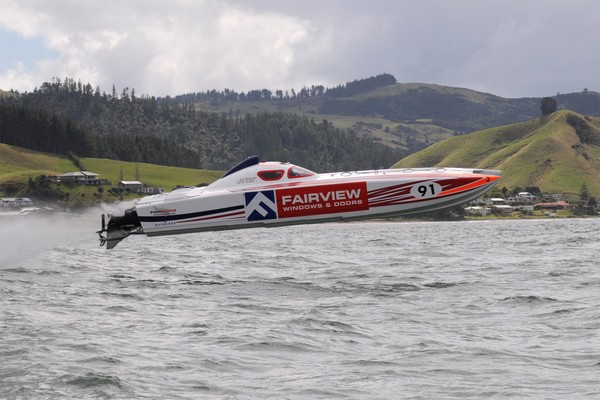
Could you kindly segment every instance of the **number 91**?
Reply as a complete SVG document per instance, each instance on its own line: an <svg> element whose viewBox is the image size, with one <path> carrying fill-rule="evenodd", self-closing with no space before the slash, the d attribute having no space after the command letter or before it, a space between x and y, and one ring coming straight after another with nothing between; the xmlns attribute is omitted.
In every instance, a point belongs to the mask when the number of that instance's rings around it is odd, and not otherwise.
<svg viewBox="0 0 600 400"><path fill-rule="evenodd" d="M441 186L436 183L431 183L427 184L419 184L412 187L411 192L411 196L418 198L429 198L434 197L439 194L442 190Z"/></svg>

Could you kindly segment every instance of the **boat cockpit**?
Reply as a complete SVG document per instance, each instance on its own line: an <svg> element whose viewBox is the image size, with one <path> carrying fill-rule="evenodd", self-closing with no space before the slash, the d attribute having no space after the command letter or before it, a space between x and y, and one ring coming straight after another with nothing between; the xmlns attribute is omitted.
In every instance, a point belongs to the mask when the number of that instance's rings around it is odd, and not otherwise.
<svg viewBox="0 0 600 400"><path fill-rule="evenodd" d="M288 163L280 162L260 162L258 156L253 156L243 161L229 170L218 180L207 187L208 190L228 188L226 187L234 188L241 185L260 184L269 184L277 182L285 182L303 178L307 178L318 175L315 172L299 166Z"/></svg>

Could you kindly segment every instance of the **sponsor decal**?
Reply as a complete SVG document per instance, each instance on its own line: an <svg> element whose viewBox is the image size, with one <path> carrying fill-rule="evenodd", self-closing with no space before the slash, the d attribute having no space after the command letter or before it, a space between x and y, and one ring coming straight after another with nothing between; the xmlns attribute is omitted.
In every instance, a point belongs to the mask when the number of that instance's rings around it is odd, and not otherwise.
<svg viewBox="0 0 600 400"><path fill-rule="evenodd" d="M280 189L276 191L276 195L277 213L280 218L305 216L313 215L360 211L369 209L366 182L349 183L301 188Z"/></svg>
<svg viewBox="0 0 600 400"><path fill-rule="evenodd" d="M158 209L152 210L151 209L150 214L154 216L163 215L171 215L176 214L177 210L177 209L172 208L174 209Z"/></svg>
<svg viewBox="0 0 600 400"><path fill-rule="evenodd" d="M245 193L245 207L246 217L248 221L260 221L273 219L277 219L277 207L275 203L275 194L273 190L265 190L267 191L249 192Z"/></svg>
<svg viewBox="0 0 600 400"><path fill-rule="evenodd" d="M254 183L257 181L257 177L243 177L245 178L241 178L236 181L237 184L247 184Z"/></svg>
<svg viewBox="0 0 600 400"><path fill-rule="evenodd" d="M234 215L241 213L243 214L244 205L241 204L237 205L215 209L206 210L190 213L176 214L177 209L157 209L157 211L150 211L150 216L139 215L138 217L141 222L153 222L176 221L188 222L186 220L192 221L191 218L199 219L216 218L224 217Z"/></svg>
<svg viewBox="0 0 600 400"><path fill-rule="evenodd" d="M175 225L178 223L175 221L165 221L167 222L154 223L154 226L157 227L162 227L171 225Z"/></svg>

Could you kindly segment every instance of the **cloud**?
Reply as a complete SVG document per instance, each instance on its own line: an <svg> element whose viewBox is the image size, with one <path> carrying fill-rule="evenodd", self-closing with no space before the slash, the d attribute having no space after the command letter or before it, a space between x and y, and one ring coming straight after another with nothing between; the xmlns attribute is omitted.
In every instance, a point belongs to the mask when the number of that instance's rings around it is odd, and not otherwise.
<svg viewBox="0 0 600 400"><path fill-rule="evenodd" d="M17 63L0 77L0 85L15 84L31 89L33 83L38 84L54 76L63 77L67 76L98 84L105 88L112 85L133 87L148 93L161 95L228 87L239 90L296 84L293 69L298 57L306 56L313 61L323 49L323 44L312 47L311 43L317 42L309 23L292 16L270 12L258 12L221 2L127 2L113 1L98 3L57 1L52 3L38 2L35 8L6 3L9 11L0 18L0 25L26 36L42 36L47 46L57 51L58 57L42 61L32 70L26 70Z"/></svg>
<svg viewBox="0 0 600 400"><path fill-rule="evenodd" d="M42 41L49 51L32 61L13 59L0 63L0 87L4 89L30 90L53 77L72 77L109 91L114 83L118 90L125 87L135 88L138 94L162 95L227 88L242 91L254 89L291 89L313 84L329 86L386 72L403 82L419 81L467 87L506 96L539 96L580 90L584 87L600 90L600 79L596 66L600 64L596 41L600 34L600 3L594 0L500 1L439 0L409 1L310 0L298 1L250 0L104 1L28 0L22 1L0 0L0 29Z"/></svg>

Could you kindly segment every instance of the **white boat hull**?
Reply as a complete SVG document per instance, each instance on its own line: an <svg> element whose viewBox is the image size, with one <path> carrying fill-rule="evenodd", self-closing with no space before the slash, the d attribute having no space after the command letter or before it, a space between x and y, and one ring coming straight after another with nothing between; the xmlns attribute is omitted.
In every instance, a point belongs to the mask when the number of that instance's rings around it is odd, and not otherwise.
<svg viewBox="0 0 600 400"><path fill-rule="evenodd" d="M131 213L131 223L115 220L112 229L110 220L107 238L101 235L104 240L109 240L109 249L130 233L144 233L148 236L155 236L219 230L278 226L335 221L347 221L392 216L413 215L463 204L482 195L497 183L501 172L492 170L479 170L456 168L408 169L364 171L317 174L305 170L305 176L293 176L295 165L279 163L257 163L230 173L211 185L199 188L186 188L163 194L146 197L137 202Z"/></svg>

